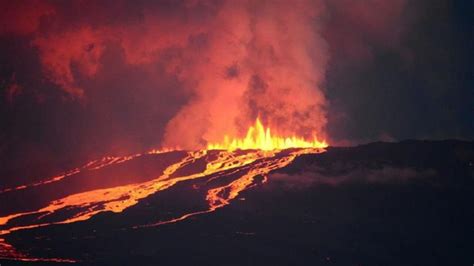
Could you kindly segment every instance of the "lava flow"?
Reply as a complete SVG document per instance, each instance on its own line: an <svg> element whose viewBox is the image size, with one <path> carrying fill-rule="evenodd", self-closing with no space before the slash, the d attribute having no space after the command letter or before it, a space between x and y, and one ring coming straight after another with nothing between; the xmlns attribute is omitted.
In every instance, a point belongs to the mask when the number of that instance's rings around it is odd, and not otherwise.
<svg viewBox="0 0 474 266"><path fill-rule="evenodd" d="M44 202L39 201L26 206L19 203L16 209L0 210L0 250L0 258L18 260L37 260L67 262L74 262L74 259L48 258L40 258L35 255L19 251L5 241L6 237L16 231L41 227L85 221L99 213L107 212L118 213L126 216L126 211L133 206L140 207L140 203L152 195L171 189L179 184L189 184L200 196L202 204L192 210L160 215L144 223L132 227L151 227L180 221L196 215L212 212L231 203L242 192L252 187L266 182L268 173L286 166L301 154L323 152L327 144L316 140L308 141L303 138L272 136L270 129L263 126L257 118L255 125L249 129L245 138L229 140L227 136L221 144L209 144L207 150L193 151L155 151L123 157L107 157L87 164L54 177L43 179L44 181L0 191L0 201L19 202L29 195L46 194ZM149 168L150 162L154 168L144 171L145 166ZM111 179L108 175L118 175L117 179Z"/></svg>

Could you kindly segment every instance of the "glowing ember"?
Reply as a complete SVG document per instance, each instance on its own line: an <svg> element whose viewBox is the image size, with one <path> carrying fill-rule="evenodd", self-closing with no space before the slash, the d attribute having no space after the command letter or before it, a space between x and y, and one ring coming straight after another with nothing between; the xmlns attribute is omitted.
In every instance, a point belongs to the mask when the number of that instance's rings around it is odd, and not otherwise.
<svg viewBox="0 0 474 266"><path fill-rule="evenodd" d="M208 149L211 150L217 149L218 150L225 150L232 151L240 149L243 150L253 149L266 150L281 150L291 148L325 148L329 145L324 141L319 141L314 135L313 140L306 140L306 139L294 136L289 137L273 136L269 127L266 128L261 122L259 118L257 118L254 126L251 126L248 130L245 138L235 138L231 139L227 136L224 137L224 141L221 143L214 143L208 144Z"/></svg>

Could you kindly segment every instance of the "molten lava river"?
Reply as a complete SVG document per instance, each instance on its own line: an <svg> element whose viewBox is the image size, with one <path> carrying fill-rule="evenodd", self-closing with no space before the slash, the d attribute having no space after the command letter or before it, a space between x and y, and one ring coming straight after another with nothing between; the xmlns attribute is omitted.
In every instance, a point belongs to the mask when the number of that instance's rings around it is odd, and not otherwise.
<svg viewBox="0 0 474 266"><path fill-rule="evenodd" d="M190 208L181 208L177 210L154 213L151 219L137 218L132 225L126 225L131 229L136 228L155 227L184 220L194 216L210 213L231 203L238 198L240 193L251 188L265 183L270 172L288 165L299 155L311 153L322 153L327 146L326 142L315 139L311 141L296 137L284 137L272 136L270 129L264 127L258 119L243 139L232 139L225 137L222 143L209 144L207 149L196 151L161 150L121 157L106 157L91 162L53 177L45 178L38 182L0 190L0 259L27 261L76 262L75 258L38 257L32 252L13 246L6 240L11 233L23 230L32 230L88 220L101 213L110 212L125 216L128 210L139 204L146 204L146 199L168 191L180 184L188 184L194 193L190 196L195 204Z"/></svg>

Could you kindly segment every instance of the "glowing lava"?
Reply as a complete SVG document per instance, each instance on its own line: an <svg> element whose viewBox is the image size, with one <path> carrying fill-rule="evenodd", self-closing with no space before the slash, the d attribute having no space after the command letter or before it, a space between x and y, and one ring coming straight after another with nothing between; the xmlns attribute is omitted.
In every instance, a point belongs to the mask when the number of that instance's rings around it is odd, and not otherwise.
<svg viewBox="0 0 474 266"><path fill-rule="evenodd" d="M312 140L306 140L303 138L294 136L286 137L276 136L272 135L270 127L265 127L261 122L259 118L257 118L254 126L251 126L248 130L246 136L243 138L233 138L231 139L227 136L224 137L224 141L221 143L210 143L207 148L211 150L215 149L232 151L240 149L242 150L253 149L266 150L264 151L275 150L280 150L292 148L325 148L329 145L324 141L319 141L315 135Z"/></svg>
<svg viewBox="0 0 474 266"><path fill-rule="evenodd" d="M194 151L154 151L122 157L106 157L100 160L96 160L57 176L46 178L39 182L2 190L0 196L7 197L16 193L37 193L43 189L58 193L42 206L27 208L22 211L4 213L0 220L0 236L5 236L21 230L85 221L102 212L113 212L126 216L125 210L136 205L149 196L172 188L177 184L187 181L201 198L201 205L191 210L162 215L144 224L136 224L134 228L159 226L184 220L192 216L212 212L229 204L244 191L267 181L267 176L270 172L289 165L295 158L302 154L323 152L327 144L316 139L308 141L301 138L272 136L270 129L263 126L258 118L255 125L250 127L245 138L229 140L227 137L222 144L208 144L208 150ZM118 167L135 160L143 161L151 159L165 160L165 168L147 180L133 183L95 188L65 195L50 188L73 179L81 179L81 173L100 171L108 173L105 168ZM40 258L18 251L3 238L0 238L0 258L27 261L43 261L74 262L74 259L50 258Z"/></svg>

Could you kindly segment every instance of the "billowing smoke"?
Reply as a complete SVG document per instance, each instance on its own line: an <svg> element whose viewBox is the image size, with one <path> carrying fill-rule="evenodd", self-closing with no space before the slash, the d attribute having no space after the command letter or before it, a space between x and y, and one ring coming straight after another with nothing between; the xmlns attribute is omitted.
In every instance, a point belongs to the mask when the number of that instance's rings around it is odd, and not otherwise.
<svg viewBox="0 0 474 266"><path fill-rule="evenodd" d="M110 45L119 45L129 65L151 69L160 63L164 72L175 77L190 95L186 103L168 123L163 140L163 146L192 149L202 147L208 142L222 140L224 134L235 136L241 135L258 115L267 124L275 128L282 134L296 134L308 137L314 135L325 138L324 129L326 122L325 106L326 102L322 88L328 57L328 47L320 33L324 6L321 1L183 1L170 7L166 5L141 9L138 18L125 19L125 23L116 22L110 23L113 18L95 19L92 25L79 18L69 27L54 28L63 22L64 10L59 15L44 23L48 25L47 30L35 35L31 45L38 49L45 76L72 97L83 100L89 96L83 80L93 79L102 68L111 68L100 61ZM105 10L95 7L99 16Z"/></svg>
<svg viewBox="0 0 474 266"><path fill-rule="evenodd" d="M224 0L100 1L42 1L38 0L0 1L0 47L2 63L0 70L1 107L2 131L0 135L2 156L10 158L13 152L23 159L32 150L60 158L65 152L89 158L106 154L125 154L162 146L190 149L201 148L209 142L220 142L225 135L242 136L258 116L268 126L282 135L296 134L308 138L317 137L334 143L327 131L332 122L346 114L338 112L339 105L331 103L327 74L333 64L346 60L361 62L369 59L372 46L398 46L401 29L400 19L405 0L384 1L380 0L361 1L339 0ZM348 74L343 72L338 77L344 77Z"/></svg>
<svg viewBox="0 0 474 266"><path fill-rule="evenodd" d="M309 136L313 133L322 136L326 125L325 100L322 87L328 55L326 42L320 36L318 26L321 18L322 6L313 1L228 1L223 4L201 34L189 39L186 51L174 67L177 74L194 93L189 101L168 124L164 141L165 145L190 148L222 140L224 133L233 136L241 136L250 124L259 116L268 124L285 134L296 134Z"/></svg>

